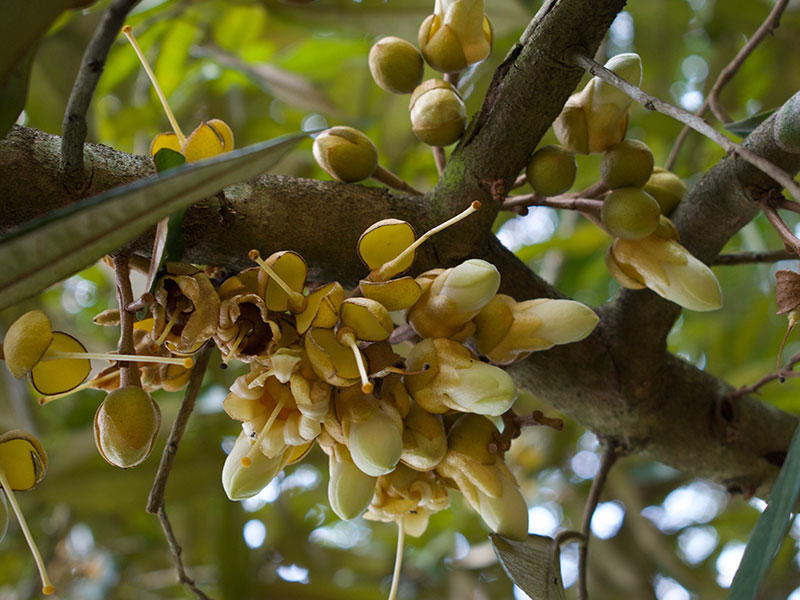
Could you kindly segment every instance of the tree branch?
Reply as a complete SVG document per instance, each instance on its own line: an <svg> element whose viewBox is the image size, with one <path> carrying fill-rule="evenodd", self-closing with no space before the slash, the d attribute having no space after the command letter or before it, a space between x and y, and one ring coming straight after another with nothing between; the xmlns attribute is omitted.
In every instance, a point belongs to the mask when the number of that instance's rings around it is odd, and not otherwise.
<svg viewBox="0 0 800 600"><path fill-rule="evenodd" d="M771 35L779 25L780 18L789 0L778 0L763 23L758 28L752 36L731 61L720 73L713 85L703 105L693 114L700 119L710 107L718 120L724 123L730 122L730 118L719 103L719 95L723 87L733 78L745 61L767 35ZM677 159L677 155L691 127L685 126L678 135L665 164L665 168L671 169Z"/></svg>
<svg viewBox="0 0 800 600"><path fill-rule="evenodd" d="M86 180L83 151L88 129L86 121L86 116L92 97L104 68L106 59L109 51L131 9L137 4L140 0L113 0L103 17L86 50L68 102L62 126L61 167L64 177L64 183L73 189L82 187Z"/></svg>

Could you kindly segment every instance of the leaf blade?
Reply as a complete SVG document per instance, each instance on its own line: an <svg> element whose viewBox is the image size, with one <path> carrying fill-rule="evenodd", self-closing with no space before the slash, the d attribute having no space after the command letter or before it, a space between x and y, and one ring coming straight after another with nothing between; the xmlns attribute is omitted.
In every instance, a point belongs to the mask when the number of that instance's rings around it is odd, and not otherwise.
<svg viewBox="0 0 800 600"><path fill-rule="evenodd" d="M277 138L202 162L188 165L165 174L147 178L84 200L19 227L0 239L0 254L3 258L0 274L0 309L16 303L69 276L139 235L156 222L234 183L252 178L263 172L308 135L304 133Z"/></svg>
<svg viewBox="0 0 800 600"><path fill-rule="evenodd" d="M509 578L533 600L565 600L566 596L560 571L559 555L555 541L548 536L530 535L523 541L516 541L493 534L490 537L496 554Z"/></svg>
<svg viewBox="0 0 800 600"><path fill-rule="evenodd" d="M795 431L787 455L770 496L768 505L757 521L730 589L729 600L748 600L755 599L761 581L768 570L787 532L790 515L800 493L800 426Z"/></svg>

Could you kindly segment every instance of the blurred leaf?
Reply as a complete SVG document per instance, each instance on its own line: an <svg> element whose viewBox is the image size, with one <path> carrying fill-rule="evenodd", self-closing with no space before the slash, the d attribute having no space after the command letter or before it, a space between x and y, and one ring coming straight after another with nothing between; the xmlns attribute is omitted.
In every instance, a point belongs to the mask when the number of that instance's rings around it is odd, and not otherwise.
<svg viewBox="0 0 800 600"><path fill-rule="evenodd" d="M262 173L308 135L304 133L274 139L203 162L189 165L166 174L141 180L82 201L18 228L0 240L0 250L6 266L0 275L0 308L4 308L39 292L49 285L65 278L139 235L155 222L231 184L248 179Z"/></svg>
<svg viewBox="0 0 800 600"><path fill-rule="evenodd" d="M4 137L23 109L24 109L31 69L36 49L35 47L30 49L25 57L16 65L4 84L0 85L0 138Z"/></svg>
<svg viewBox="0 0 800 600"><path fill-rule="evenodd" d="M565 600L566 596L560 571L559 555L555 541L548 536L531 535L524 541L517 541L492 534L491 539L497 556L511 580L533 600Z"/></svg>
<svg viewBox="0 0 800 600"><path fill-rule="evenodd" d="M752 116L740 121L725 124L724 126L726 130L742 138L746 137L757 127L778 109L772 109Z"/></svg>
<svg viewBox="0 0 800 600"><path fill-rule="evenodd" d="M3 50L0 54L0 83L6 82L15 67L23 61L30 50L34 48L37 42L47 31L50 26L61 14L64 10L78 6L87 4L87 1L71 0L26 0L3 2L0 6L0 38L3 42Z"/></svg>
<svg viewBox="0 0 800 600"><path fill-rule="evenodd" d="M168 97L176 90L186 73L185 65L189 57L189 51L193 44L198 33L197 27L193 23L189 23L182 20L176 20L166 34L161 44L154 67L154 71L164 94Z"/></svg>
<svg viewBox="0 0 800 600"><path fill-rule="evenodd" d="M262 63L253 64L245 62L233 54L217 48L207 46L198 49L199 53L209 57L226 67L242 72L252 79L269 94L290 106L303 110L318 112L328 115L343 117L345 113L335 105L318 90L310 80L293 72L282 69L270 64Z"/></svg>
<svg viewBox="0 0 800 600"><path fill-rule="evenodd" d="M756 598L759 586L770 566L787 532L790 516L800 493L800 426L795 431L789 450L769 499L768 505L758 520L745 550L742 560L734 578L728 598L732 600L751 600Z"/></svg>
<svg viewBox="0 0 800 600"><path fill-rule="evenodd" d="M0 491L0 543L5 536L8 527L9 517L7 502L5 496L5 494L1 488Z"/></svg>

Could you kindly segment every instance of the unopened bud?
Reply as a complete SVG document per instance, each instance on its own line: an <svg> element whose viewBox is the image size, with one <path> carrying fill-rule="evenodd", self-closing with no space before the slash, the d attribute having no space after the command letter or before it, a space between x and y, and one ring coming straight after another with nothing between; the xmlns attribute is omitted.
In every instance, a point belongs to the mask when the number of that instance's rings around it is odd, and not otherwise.
<svg viewBox="0 0 800 600"><path fill-rule="evenodd" d="M467 119L466 108L460 96L454 87L447 82L437 79L431 79L424 82L415 89L412 95L409 107L412 130L418 139L431 146L447 146L457 141L463 133L465 128Z"/></svg>
<svg viewBox="0 0 800 600"><path fill-rule="evenodd" d="M369 55L369 63L370 71L375 81L381 88L390 93L399 94L411 93L422 81L424 69L424 64L422 56L419 50L407 41L397 37L390 36L380 39L371 49Z"/></svg>
<svg viewBox="0 0 800 600"><path fill-rule="evenodd" d="M686 196L687 188L681 179L675 174L661 167L654 167L653 172L643 189L653 197L658 202L662 215L669 215L683 198Z"/></svg>
<svg viewBox="0 0 800 600"><path fill-rule="evenodd" d="M376 147L370 139L362 132L351 127L343 126L337 126L320 133L315 139L313 146L313 153L316 160L323 169L336 180L348 183L361 181L371 176L378 165L378 156Z"/></svg>
<svg viewBox="0 0 800 600"><path fill-rule="evenodd" d="M329 503L334 512L343 520L354 519L363 513L369 505L375 490L376 477L368 475L356 466L345 446L337 445L334 452L330 454L329 468L330 478L328 489L328 497Z"/></svg>
<svg viewBox="0 0 800 600"><path fill-rule="evenodd" d="M291 448L287 447L284 451L277 455L269 458L260 451L251 454L253 442L243 431L238 437L233 448L225 461L222 472L222 484L228 498L232 500L243 500L256 495L270 483L284 467L287 461ZM245 457L249 457L249 466L245 467L242 462Z"/></svg>

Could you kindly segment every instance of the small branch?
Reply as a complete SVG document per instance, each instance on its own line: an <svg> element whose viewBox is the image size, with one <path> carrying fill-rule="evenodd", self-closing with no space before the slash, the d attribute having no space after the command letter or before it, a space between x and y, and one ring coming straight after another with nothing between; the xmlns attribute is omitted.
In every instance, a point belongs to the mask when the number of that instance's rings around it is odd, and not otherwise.
<svg viewBox="0 0 800 600"><path fill-rule="evenodd" d="M127 255L122 254L113 256L113 263L115 271L117 295L120 315L120 337L118 345L118 354L135 354L133 339L134 314L125 309L133 302L133 297L130 280L128 259ZM125 361L120 361L120 387L131 385L141 386L138 366L137 362Z"/></svg>
<svg viewBox="0 0 800 600"><path fill-rule="evenodd" d="M715 266L734 265L757 263L772 263L784 260L796 259L799 257L794 253L783 248L778 250L774 250L759 252L739 252L719 255L711 264Z"/></svg>
<svg viewBox="0 0 800 600"><path fill-rule="evenodd" d="M62 125L61 162L61 170L68 185L74 188L79 188L83 185L85 177L84 164L84 145L88 130L86 116L92 97L104 68L109 51L131 9L137 4L140 0L114 0L104 15L86 50L70 96Z"/></svg>
<svg viewBox="0 0 800 600"><path fill-rule="evenodd" d="M164 449L152 489L149 495L146 509L149 514L156 514L164 505L164 497L167 481L173 465L180 441L185 431L186 427L202 385L203 378L208 364L212 348L209 343L199 352L180 408L172 427L169 437Z"/></svg>
<svg viewBox="0 0 800 600"><path fill-rule="evenodd" d="M439 176L441 176L445 168L447 160L445 150L443 147L437 146L433 146L432 151Z"/></svg>
<svg viewBox="0 0 800 600"><path fill-rule="evenodd" d="M135 300L131 303L126 306L125 310L129 312L134 313L142 309L148 308L155 302L153 295L148 292L146 292L141 295L139 299Z"/></svg>
<svg viewBox="0 0 800 600"><path fill-rule="evenodd" d="M722 89L735 75L744 62L766 36L771 35L778 26L780 18L789 0L778 0L763 23L759 27L726 67L719 74L702 106L694 114L700 118L710 108L719 121L726 123L730 122L730 118L719 104L719 95ZM677 155L690 130L687 125L680 132L666 162L665 168L671 169L677 159Z"/></svg>
<svg viewBox="0 0 800 600"><path fill-rule="evenodd" d="M390 171L378 164L371 177L379 181L392 188L415 195L420 196L424 194L414 188L402 179Z"/></svg>
<svg viewBox="0 0 800 600"><path fill-rule="evenodd" d="M763 385L775 380L782 380L788 378L800 377L800 373L793 371L794 366L800 362L800 352L790 358L786 365L776 372L770 372L751 385L745 386L738 388L731 393L729 397L732 401L740 397L758 392Z"/></svg>
<svg viewBox="0 0 800 600"><path fill-rule="evenodd" d="M582 520L581 531L583 542L579 547L579 570L578 593L579 600L588 600L587 577L587 566L588 548L591 531L591 522L608 475L611 468L619 456L617 447L612 442L608 442L603 455L600 468L593 481L585 507Z"/></svg>
<svg viewBox="0 0 800 600"><path fill-rule="evenodd" d="M603 201L592 198L579 197L572 195L566 195L550 197L544 197L534 193L521 195L511 196L505 199L500 208L502 210L510 210L515 212L519 212L523 208L534 206L543 206L558 209L578 211L585 215L599 225Z"/></svg>
<svg viewBox="0 0 800 600"><path fill-rule="evenodd" d="M796 255L800 257L800 239L797 238L782 219L773 203L767 194L756 199L756 203L761 209L788 248L791 248Z"/></svg>
<svg viewBox="0 0 800 600"><path fill-rule="evenodd" d="M524 172L523 174L519 175L513 184L511 189L517 189L523 186L527 183L527 176Z"/></svg>
<svg viewBox="0 0 800 600"><path fill-rule="evenodd" d="M185 569L181 558L182 552L182 548L178 543L163 505L158 508L157 515L165 535L179 575L179 580L181 584L188 589L198 598L202 600L212 600L197 585L193 578L189 576Z"/></svg>
<svg viewBox="0 0 800 600"><path fill-rule="evenodd" d="M152 489L149 495L146 509L148 513L157 515L163 530L178 573L180 583L202 600L211 600L197 585L194 580L187 573L181 557L182 549L178 543L166 514L164 497L167 481L173 465L180 441L184 433L190 416L194 408L196 399L202 386L202 382L209 360L212 348L210 344L206 344L199 352L181 406L174 422L167 442L164 449Z"/></svg>
<svg viewBox="0 0 800 600"><path fill-rule="evenodd" d="M648 94L639 88L627 82L616 74L595 61L580 50L575 49L570 53L573 61L580 66L586 69L593 75L620 89L647 109L664 114L684 123L696 131L704 135L716 143L726 151L736 154L785 187L796 200L800 201L800 185L785 171L769 161L736 143L717 131L704 120L684 110L674 106Z"/></svg>
<svg viewBox="0 0 800 600"><path fill-rule="evenodd" d="M563 431L563 420L545 416L541 411L535 410L529 414L525 415L516 415L513 410L509 410L502 416L504 424L503 432L488 444L488 450L493 453L498 454L504 454L510 447L511 441L519 436L523 428L533 426L545 426L558 431Z"/></svg>

